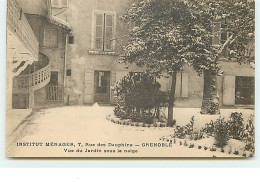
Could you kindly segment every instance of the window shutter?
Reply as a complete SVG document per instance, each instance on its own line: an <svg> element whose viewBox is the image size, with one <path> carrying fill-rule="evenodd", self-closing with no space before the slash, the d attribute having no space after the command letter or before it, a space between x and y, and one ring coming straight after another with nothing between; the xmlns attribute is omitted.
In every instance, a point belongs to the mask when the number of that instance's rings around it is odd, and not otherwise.
<svg viewBox="0 0 260 182"><path fill-rule="evenodd" d="M86 104L93 103L94 89L94 71L90 70L85 70L85 78L84 93L84 104Z"/></svg>
<svg viewBox="0 0 260 182"><path fill-rule="evenodd" d="M114 88L116 83L116 73L114 72L112 72L112 76L111 87ZM114 91L115 90L111 89L111 103L116 103L115 96L116 96Z"/></svg>
<svg viewBox="0 0 260 182"><path fill-rule="evenodd" d="M103 50L103 33L104 29L103 31L104 27L103 29L104 25L104 14L96 14L96 24L95 39L95 49L98 50Z"/></svg>
<svg viewBox="0 0 260 182"><path fill-rule="evenodd" d="M188 98L188 74L184 73L182 73L182 97L184 98Z"/></svg>
<svg viewBox="0 0 260 182"><path fill-rule="evenodd" d="M58 36L57 38L58 34L57 36L58 32L57 34L57 29L51 29L51 47L58 47Z"/></svg>
<svg viewBox="0 0 260 182"><path fill-rule="evenodd" d="M45 47L49 47L49 41L51 38L50 32L49 29L44 29L44 33L43 46Z"/></svg>
<svg viewBox="0 0 260 182"><path fill-rule="evenodd" d="M113 38L113 27L114 21L113 23L114 16L110 14L105 14L105 37L104 50L107 51L112 51L113 49L112 41L113 42L111 39Z"/></svg>
<svg viewBox="0 0 260 182"><path fill-rule="evenodd" d="M226 76L224 77L223 88L223 104L226 105L235 105L235 76Z"/></svg>
<svg viewBox="0 0 260 182"><path fill-rule="evenodd" d="M213 28L212 31L213 29L213 33L212 44L214 45L216 45L220 44L220 40L221 36L220 38L221 34L220 32L221 30L221 23L220 22L216 22L213 24Z"/></svg>
<svg viewBox="0 0 260 182"><path fill-rule="evenodd" d="M175 97L180 97L181 95L181 73L177 73L176 78L176 84L175 93Z"/></svg>

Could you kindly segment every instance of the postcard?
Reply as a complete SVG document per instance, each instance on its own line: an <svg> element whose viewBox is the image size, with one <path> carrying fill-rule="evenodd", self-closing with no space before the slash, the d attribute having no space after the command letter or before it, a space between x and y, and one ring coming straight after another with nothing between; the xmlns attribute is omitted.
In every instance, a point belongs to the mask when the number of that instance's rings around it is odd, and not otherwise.
<svg viewBox="0 0 260 182"><path fill-rule="evenodd" d="M218 158L247 158L254 157L255 147L255 123L254 119L255 97L255 2L251 0L99 0L7 0L7 8L6 113L6 156L12 158L51 157L118 158L191 157Z"/></svg>

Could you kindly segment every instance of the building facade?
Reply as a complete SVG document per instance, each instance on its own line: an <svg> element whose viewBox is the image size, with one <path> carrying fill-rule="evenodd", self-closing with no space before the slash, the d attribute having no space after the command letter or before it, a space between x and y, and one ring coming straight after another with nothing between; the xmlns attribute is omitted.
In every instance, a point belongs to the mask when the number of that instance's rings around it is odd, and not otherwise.
<svg viewBox="0 0 260 182"><path fill-rule="evenodd" d="M67 18L68 22L72 25L73 29L74 43L68 45L68 51L67 72L65 90L65 103L79 105L88 104L92 104L96 102L114 104L115 102L112 89L114 84L118 81L130 71L138 72L143 70L131 64L126 70L126 66L119 63L119 56L122 51L122 47L127 39L126 35L130 26L121 21L119 18L134 1L106 0L80 0L76 1L69 1L68 5L70 10ZM253 105L254 95L254 70L251 65L244 64L240 65L238 63L227 61L223 58L221 62L223 75L218 76L218 91L221 107L226 107L244 105ZM199 76L191 67L185 66L181 72L177 74L176 97L176 107L201 107L203 92L203 75ZM161 84L162 90L166 91L170 89L171 79L163 78L158 80ZM222 34L218 38L219 44L225 36Z"/></svg>
<svg viewBox="0 0 260 182"><path fill-rule="evenodd" d="M131 26L120 20L120 17L135 0L128 0L124 1L118 0L79 0L75 1L71 0L25 0L20 3L36 40L40 56L44 56L43 61L48 58L49 62L34 64L30 63L24 71L19 75L31 74L36 68L40 68L46 64L49 66L49 76L44 86L33 91L33 106L48 106L83 105L96 103L111 104L116 104L114 96L113 89L114 84L130 72L142 72L144 68L140 68L134 65L127 65L119 63L122 47L128 38L127 35ZM249 107L254 104L254 68L248 64L244 64L240 65L236 62L228 61L223 58L221 62L223 75L218 76L218 92L221 108L243 106ZM177 74L176 93L176 107L201 107L204 86L203 75L199 76L191 67L185 66L180 73ZM161 89L165 91L169 90L171 86L171 82L170 78L162 78L157 80L161 83ZM218 39L219 43L226 36L219 35Z"/></svg>
<svg viewBox="0 0 260 182"><path fill-rule="evenodd" d="M36 1L26 0L24 1L8 0L7 35L7 63L10 63L7 69L8 86L7 91L7 104L9 108L18 109L24 109L48 106L62 106L63 102L65 63L65 59L66 39L71 31L70 25L62 20L52 15L52 4L48 1ZM8 75L13 75L10 78ZM24 46L23 48L20 44Z"/></svg>

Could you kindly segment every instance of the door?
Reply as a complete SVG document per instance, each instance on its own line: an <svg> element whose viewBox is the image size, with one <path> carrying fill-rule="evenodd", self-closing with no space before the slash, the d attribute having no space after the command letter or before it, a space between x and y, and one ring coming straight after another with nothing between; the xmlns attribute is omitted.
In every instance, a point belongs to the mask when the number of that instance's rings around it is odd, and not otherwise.
<svg viewBox="0 0 260 182"><path fill-rule="evenodd" d="M111 72L105 71L95 71L94 74L94 78L95 98L95 102L104 103L109 103L110 101L110 76Z"/></svg>
<svg viewBox="0 0 260 182"><path fill-rule="evenodd" d="M51 75L49 85L52 85L57 86L58 84L58 72L56 71L51 71Z"/></svg>
<svg viewBox="0 0 260 182"><path fill-rule="evenodd" d="M50 102L62 102L63 96L63 90L62 86L59 86L58 79L59 76L57 71L51 71L51 75L49 84L46 87L47 101Z"/></svg>
<svg viewBox="0 0 260 182"><path fill-rule="evenodd" d="M85 75L84 92L84 104L90 104L94 102L94 71L92 70L85 70Z"/></svg>

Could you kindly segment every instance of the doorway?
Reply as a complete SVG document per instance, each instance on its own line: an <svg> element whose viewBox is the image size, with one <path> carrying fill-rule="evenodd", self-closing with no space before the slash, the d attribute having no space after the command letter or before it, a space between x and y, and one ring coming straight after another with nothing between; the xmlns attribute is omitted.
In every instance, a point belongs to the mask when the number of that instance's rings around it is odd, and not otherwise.
<svg viewBox="0 0 260 182"><path fill-rule="evenodd" d="M59 76L58 71L51 71L51 74L50 81L46 88L47 100L49 102L62 102L63 96L63 90L62 86L59 85L58 78Z"/></svg>
<svg viewBox="0 0 260 182"><path fill-rule="evenodd" d="M107 71L95 71L94 74L94 86L95 94L94 101L100 103L109 103L110 101L110 76L111 72Z"/></svg>
<svg viewBox="0 0 260 182"><path fill-rule="evenodd" d="M51 75L49 85L52 85L57 86L58 84L58 71L51 71Z"/></svg>

